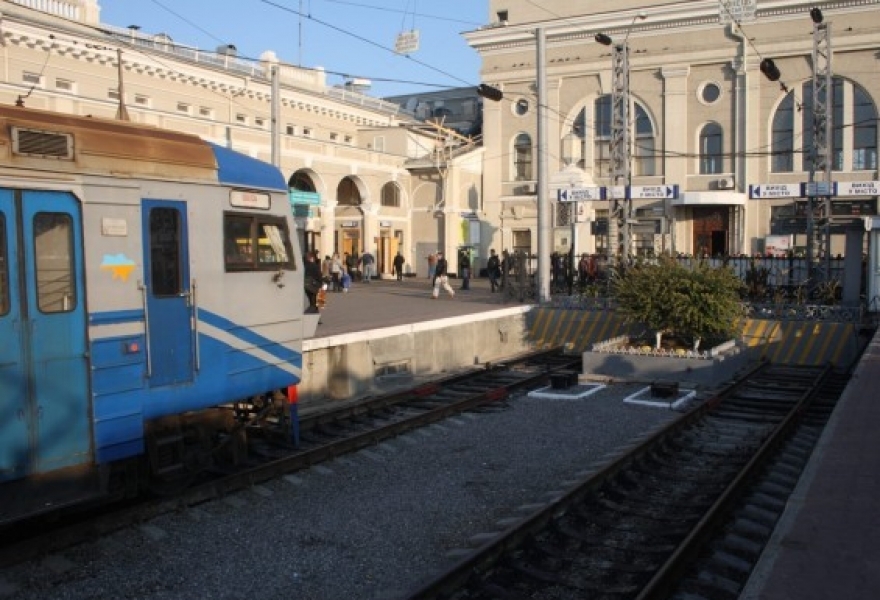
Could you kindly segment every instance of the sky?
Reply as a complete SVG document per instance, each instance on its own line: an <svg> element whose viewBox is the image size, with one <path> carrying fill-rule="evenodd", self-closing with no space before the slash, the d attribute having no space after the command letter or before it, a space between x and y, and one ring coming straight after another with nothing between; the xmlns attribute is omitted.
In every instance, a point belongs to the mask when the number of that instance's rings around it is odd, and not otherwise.
<svg viewBox="0 0 880 600"><path fill-rule="evenodd" d="M211 51L222 45L234 44L240 57L258 58L264 51L273 50L280 62L309 68L324 67L328 85L339 85L349 78L366 78L372 82L368 95L381 97L478 85L480 61L478 53L469 46L460 33L477 29L488 21L488 0L445 0L438 2L406 0L99 0L101 24L124 28L136 24L144 34L166 33L176 42ZM418 30L419 48L410 54L396 54L395 47L399 35Z"/></svg>

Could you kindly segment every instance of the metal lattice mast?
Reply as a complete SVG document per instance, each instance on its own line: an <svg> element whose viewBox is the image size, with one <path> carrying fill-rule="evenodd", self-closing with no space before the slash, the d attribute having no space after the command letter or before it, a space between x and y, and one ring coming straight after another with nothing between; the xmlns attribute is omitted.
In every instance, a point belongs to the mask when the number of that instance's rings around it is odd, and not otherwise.
<svg viewBox="0 0 880 600"><path fill-rule="evenodd" d="M617 257L621 252L625 259L630 253L629 217L629 185L631 178L630 141L630 107L628 43L613 45L612 62L611 127L610 152L610 174L614 190L609 218L608 235L611 255ZM621 198L618 191L622 188L624 192Z"/></svg>
<svg viewBox="0 0 880 600"><path fill-rule="evenodd" d="M831 67L832 59L830 24L814 21L812 61L813 65L812 92L813 142L810 152L810 166L807 214L807 239L808 269L812 269L816 258L817 246L822 249L824 256L821 262L823 266L821 273L816 274L815 281L828 281L830 276L831 238L830 232L832 212L831 210L833 150L832 123L833 96ZM822 227L816 227L815 216L817 211L822 219ZM814 283L813 273L808 273L810 281ZM817 207L817 201L821 201L821 205Z"/></svg>

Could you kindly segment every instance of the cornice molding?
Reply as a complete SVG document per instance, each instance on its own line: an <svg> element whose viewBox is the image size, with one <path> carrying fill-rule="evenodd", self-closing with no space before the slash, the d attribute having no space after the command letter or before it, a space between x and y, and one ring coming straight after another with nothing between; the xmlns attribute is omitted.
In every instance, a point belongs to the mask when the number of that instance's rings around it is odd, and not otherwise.
<svg viewBox="0 0 880 600"><path fill-rule="evenodd" d="M505 27L489 27L463 34L468 43L480 53L502 53L506 51L517 51L534 46L534 30L541 26L544 30L547 45L592 41L596 33L602 32L612 37L624 37L629 30L631 36L650 36L652 32L660 33L672 30L697 28L711 26L721 27L717 0L699 0L654 8L646 0L644 10L647 15L647 20L634 22L635 9L624 12L603 12ZM807 20L811 8L818 7L831 19L834 12L851 12L876 7L880 10L880 0L843 0L827 2L819 2L780 0L769 2L763 0L757 4L757 21L803 14Z"/></svg>

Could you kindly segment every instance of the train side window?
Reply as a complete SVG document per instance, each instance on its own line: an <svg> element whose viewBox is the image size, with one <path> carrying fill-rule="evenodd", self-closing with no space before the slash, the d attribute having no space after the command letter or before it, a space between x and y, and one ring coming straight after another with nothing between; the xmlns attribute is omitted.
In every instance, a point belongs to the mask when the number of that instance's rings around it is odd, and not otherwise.
<svg viewBox="0 0 880 600"><path fill-rule="evenodd" d="M230 213L224 217L224 232L225 266L227 271L277 270L282 268L291 270L295 268L287 223L284 218L261 215Z"/></svg>
<svg viewBox="0 0 880 600"><path fill-rule="evenodd" d="M0 212L0 315L6 315L10 310L9 272L8 260L9 254L7 246L7 239L5 215Z"/></svg>
<svg viewBox="0 0 880 600"><path fill-rule="evenodd" d="M39 310L45 313L71 312L77 307L77 292L75 288L73 234L73 224L70 216L62 213L37 213L33 220L35 255L36 296Z"/></svg>

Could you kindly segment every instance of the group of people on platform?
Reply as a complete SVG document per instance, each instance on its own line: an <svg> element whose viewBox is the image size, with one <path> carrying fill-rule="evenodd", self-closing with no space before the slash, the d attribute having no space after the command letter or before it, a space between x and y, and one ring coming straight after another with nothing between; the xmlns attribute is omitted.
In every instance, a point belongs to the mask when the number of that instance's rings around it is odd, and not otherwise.
<svg viewBox="0 0 880 600"><path fill-rule="evenodd" d="M342 258L337 253L319 262L317 253L313 251L306 254L305 289L310 304L306 312L318 312L321 304L319 296L326 291L346 293L351 287L354 274L358 272L363 283L370 283L375 273L375 257L367 250L357 258L345 252ZM569 255L554 253L551 257L551 274L554 287L565 286L571 288L576 283L582 288L597 281L600 276L600 267L597 255L584 253L575 266ZM426 258L432 298L438 299L442 290L452 299L456 294L449 281L448 262L442 251L431 252ZM509 273L513 266L510 255L506 250L500 256L491 248L486 270L492 293L501 291L505 280L505 269ZM461 290L469 290L472 271L469 251L461 250L458 257L458 273L461 279ZM398 251L392 262L394 276L398 282L404 279L405 258Z"/></svg>

